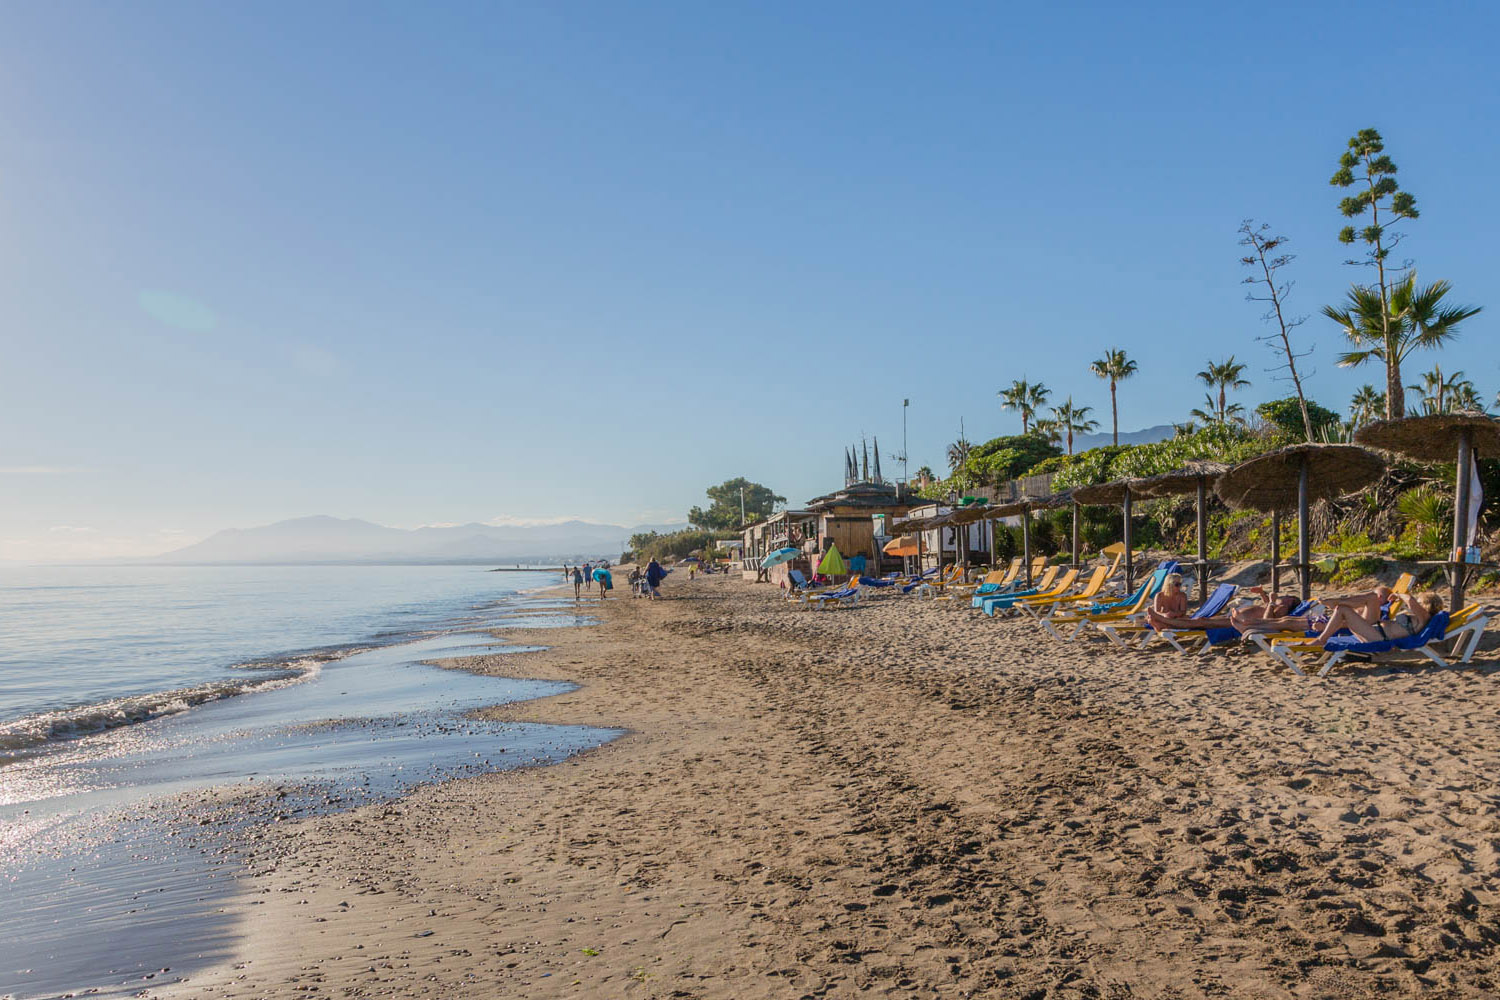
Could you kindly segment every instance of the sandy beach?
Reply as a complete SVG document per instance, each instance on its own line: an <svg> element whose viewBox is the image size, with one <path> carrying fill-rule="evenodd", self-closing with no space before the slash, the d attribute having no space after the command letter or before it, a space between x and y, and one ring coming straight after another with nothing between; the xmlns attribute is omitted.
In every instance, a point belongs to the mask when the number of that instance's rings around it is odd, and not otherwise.
<svg viewBox="0 0 1500 1000"><path fill-rule="evenodd" d="M1325 680L1293 677L1248 653L1199 660L1046 639L1030 622L980 620L966 608L888 597L829 612L801 612L764 585L674 572L664 589L670 600L589 602L599 626L506 636L552 647L541 653L460 661L459 667L579 682L579 691L497 710L504 718L627 728L629 736L565 763L432 785L398 802L275 827L258 845L240 902L246 937L234 967L202 974L158 996L664 997L987 996L1020 998L1494 996L1499 991L1500 703L1493 641L1464 670L1354 665Z"/></svg>

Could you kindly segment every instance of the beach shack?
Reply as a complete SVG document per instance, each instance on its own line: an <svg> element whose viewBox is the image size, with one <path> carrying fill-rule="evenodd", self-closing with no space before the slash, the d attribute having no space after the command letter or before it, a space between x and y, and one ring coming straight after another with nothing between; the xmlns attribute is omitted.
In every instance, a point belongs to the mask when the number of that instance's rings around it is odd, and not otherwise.
<svg viewBox="0 0 1500 1000"><path fill-rule="evenodd" d="M993 549L994 520L978 519L962 523L961 508L952 505L927 502L909 509L907 520L935 521L920 533L922 553L920 570L956 563L988 563Z"/></svg>
<svg viewBox="0 0 1500 1000"><path fill-rule="evenodd" d="M816 550L820 555L836 545L846 561L859 560L854 565L864 564L861 572L875 574L883 572L886 561L899 570L900 560L882 555L881 548L889 536L889 526L894 520L906 517L912 505L903 486L885 483L857 482L832 493L815 498L807 503L807 511L816 517Z"/></svg>
<svg viewBox="0 0 1500 1000"><path fill-rule="evenodd" d="M752 580L759 578L761 563L765 556L784 547L798 548L806 554L799 559L771 569L769 579L774 583L784 582L792 568L808 572L811 564L809 560L813 551L812 541L816 538L816 515L807 510L784 510L774 514L764 520L747 526L742 530L740 564L745 577Z"/></svg>

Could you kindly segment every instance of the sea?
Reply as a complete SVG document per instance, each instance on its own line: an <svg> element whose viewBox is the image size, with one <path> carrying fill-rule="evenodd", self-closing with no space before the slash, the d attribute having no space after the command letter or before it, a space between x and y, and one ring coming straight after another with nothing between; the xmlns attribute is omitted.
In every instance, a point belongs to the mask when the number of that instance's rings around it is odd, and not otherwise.
<svg viewBox="0 0 1500 1000"><path fill-rule="evenodd" d="M233 955L237 929L224 908L244 873L234 850L260 824L284 822L397 797L422 784L517 767L551 764L620 736L615 730L480 721L472 709L571 691L569 684L526 679L526 654L545 647L506 641L508 630L568 628L593 624L585 608L528 595L562 581L560 571L491 572L483 566L363 566L65 567L0 568L0 997L124 996L177 981ZM435 667L433 660L480 653L514 657L513 678L483 676Z"/></svg>

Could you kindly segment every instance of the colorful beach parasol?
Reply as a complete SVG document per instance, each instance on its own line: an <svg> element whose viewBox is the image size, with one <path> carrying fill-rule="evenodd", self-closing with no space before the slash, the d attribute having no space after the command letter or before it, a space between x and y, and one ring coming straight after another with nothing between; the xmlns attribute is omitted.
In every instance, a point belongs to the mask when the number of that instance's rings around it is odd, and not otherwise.
<svg viewBox="0 0 1500 1000"><path fill-rule="evenodd" d="M818 573L828 576L839 576L847 574L848 570L845 562L838 550L836 544L831 544L829 550L823 557L818 567Z"/></svg>
<svg viewBox="0 0 1500 1000"><path fill-rule="evenodd" d="M913 536L900 536L886 543L882 550L885 554L898 557L917 556L920 551L918 539Z"/></svg>
<svg viewBox="0 0 1500 1000"><path fill-rule="evenodd" d="M760 564L764 570L790 561L799 555L799 549L792 547L783 547L770 553L763 558Z"/></svg>

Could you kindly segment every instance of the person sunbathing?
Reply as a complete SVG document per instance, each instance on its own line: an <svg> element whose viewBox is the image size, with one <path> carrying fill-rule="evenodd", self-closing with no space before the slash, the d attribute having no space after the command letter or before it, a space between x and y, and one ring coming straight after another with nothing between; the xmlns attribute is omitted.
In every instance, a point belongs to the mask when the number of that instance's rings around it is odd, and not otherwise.
<svg viewBox="0 0 1500 1000"><path fill-rule="evenodd" d="M1170 573L1164 578L1161 590L1156 595L1146 613L1147 620L1154 628L1161 629L1202 628L1201 621L1188 618L1187 597L1182 585L1182 575L1178 573Z"/></svg>
<svg viewBox="0 0 1500 1000"><path fill-rule="evenodd" d="M1379 587L1370 595L1357 595L1359 599L1333 606L1328 619L1319 634L1310 641L1322 646L1331 638L1345 630L1364 642L1378 642L1417 635L1426 627L1432 616L1443 609L1443 601L1439 595L1429 592L1401 598L1402 611L1384 620L1380 616L1383 601L1371 604L1374 594L1384 590L1388 600L1390 593L1389 588Z"/></svg>
<svg viewBox="0 0 1500 1000"><path fill-rule="evenodd" d="M1260 595L1262 600L1259 604L1234 610L1228 614L1202 618L1172 617L1162 614L1153 615L1155 604L1147 614L1148 619L1156 628L1173 629L1215 629L1232 628L1242 633L1254 632L1307 631L1321 625L1321 620L1304 615L1291 615L1292 611L1301 603L1295 596L1281 594L1258 586L1247 588L1248 592Z"/></svg>

